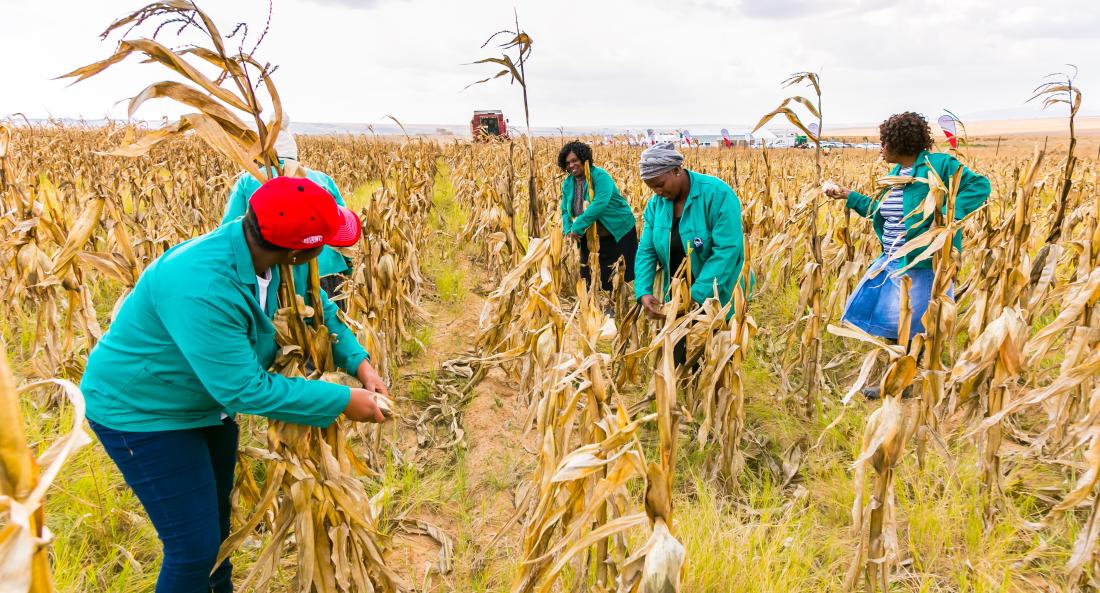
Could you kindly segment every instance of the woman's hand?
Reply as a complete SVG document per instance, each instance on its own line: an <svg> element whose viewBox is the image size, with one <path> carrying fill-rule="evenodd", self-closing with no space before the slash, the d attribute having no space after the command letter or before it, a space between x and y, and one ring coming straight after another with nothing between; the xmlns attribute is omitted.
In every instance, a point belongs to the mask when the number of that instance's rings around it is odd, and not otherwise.
<svg viewBox="0 0 1100 593"><path fill-rule="evenodd" d="M359 380L363 385L363 390L371 395L372 400L384 416L382 420L376 420L379 422L383 421L387 418L393 416L393 407L388 388L385 384L380 376L367 359L364 359L357 370L356 375Z"/></svg>
<svg viewBox="0 0 1100 593"><path fill-rule="evenodd" d="M834 199L846 199L851 192L848 188L836 184L831 182L826 182L823 186L824 191L827 196Z"/></svg>
<svg viewBox="0 0 1100 593"><path fill-rule="evenodd" d="M575 241L580 241L584 238L583 235L570 231L565 238L570 239L571 239Z"/></svg>
<svg viewBox="0 0 1100 593"><path fill-rule="evenodd" d="M663 319L664 315L661 310L661 306L657 300L653 295L646 295L641 297L640 303L648 316L652 319Z"/></svg>
<svg viewBox="0 0 1100 593"><path fill-rule="evenodd" d="M356 376L363 385L366 390L380 393L386 396L389 396L388 388L368 360L364 359L357 369Z"/></svg>
<svg viewBox="0 0 1100 593"><path fill-rule="evenodd" d="M380 423L385 422L387 416L376 399L375 394L365 389L355 388L351 388L349 401L344 411L344 415L351 420L359 422L371 422Z"/></svg>

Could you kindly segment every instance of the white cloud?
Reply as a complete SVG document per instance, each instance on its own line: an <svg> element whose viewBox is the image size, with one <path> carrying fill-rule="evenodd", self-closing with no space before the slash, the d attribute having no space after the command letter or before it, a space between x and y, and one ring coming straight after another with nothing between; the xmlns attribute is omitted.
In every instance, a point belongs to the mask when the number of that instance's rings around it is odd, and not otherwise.
<svg viewBox="0 0 1100 593"><path fill-rule="evenodd" d="M1055 7L1045 3L1037 3L1015 7L1009 7L994 13L992 27L1005 37L1016 39L1096 39L1100 32L1100 4L1093 1L1077 1Z"/></svg>
<svg viewBox="0 0 1100 593"><path fill-rule="evenodd" d="M503 108L514 124L523 118L519 90L500 79L462 91L467 84L495 73L491 67L463 65L496 52L478 47L490 33L512 25L514 4L523 28L534 37L535 50L527 69L533 124L542 126L665 123L751 124L790 92L779 85L792 71L821 70L826 124L876 122L894 112L911 109L932 115L946 107L960 114L1018 108L1044 75L1075 62L1080 68L1079 84L1085 89L1086 111L1100 84L1100 4L1092 0L1070 0L1056 9L1024 0L957 0L950 5L890 0L740 0L694 0L687 2L491 0L456 2L449 0L278 0L260 58L281 65L274 78L289 110L302 122L377 122L389 113L408 123L462 123L477 108ZM112 19L134 8L133 0L30 2L0 0L0 10L11 24L0 39L0 54L7 56L4 92L0 94L0 115L21 111L33 117L125 115L125 104L115 105L164 74L161 68L132 62L72 87L50 78L110 54L115 40L100 42L96 36ZM206 4L225 31L241 20L261 25L267 13L266 1ZM149 102L138 115L150 119L170 110L165 102Z"/></svg>
<svg viewBox="0 0 1100 593"><path fill-rule="evenodd" d="M375 8L382 4L385 0L307 0L305 1L323 5L332 5L356 9L368 9Z"/></svg>
<svg viewBox="0 0 1100 593"><path fill-rule="evenodd" d="M842 9L841 3L821 2L813 0L744 0L739 7L740 13L750 18L779 19L803 18L825 12L835 12Z"/></svg>

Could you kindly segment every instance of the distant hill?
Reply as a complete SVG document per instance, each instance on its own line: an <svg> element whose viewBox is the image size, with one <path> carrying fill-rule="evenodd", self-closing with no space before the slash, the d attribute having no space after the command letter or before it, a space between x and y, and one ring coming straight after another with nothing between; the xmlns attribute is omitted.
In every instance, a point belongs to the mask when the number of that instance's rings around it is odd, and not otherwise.
<svg viewBox="0 0 1100 593"><path fill-rule="evenodd" d="M1068 136L1068 119L1064 117L1045 118L989 120L969 120L963 117L967 133L970 137L988 136ZM834 127L825 130L829 136L869 137L878 137L877 124L872 126ZM1077 116L1075 126L1078 136L1100 136L1100 116ZM940 131L933 122L932 127L938 138Z"/></svg>

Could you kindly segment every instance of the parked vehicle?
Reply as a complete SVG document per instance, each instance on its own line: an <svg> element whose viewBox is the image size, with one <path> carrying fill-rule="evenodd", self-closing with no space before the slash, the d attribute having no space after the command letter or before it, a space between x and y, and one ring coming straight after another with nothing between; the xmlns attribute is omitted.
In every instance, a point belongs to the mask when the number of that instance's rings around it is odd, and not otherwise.
<svg viewBox="0 0 1100 593"><path fill-rule="evenodd" d="M485 141L492 137L508 138L507 126L507 122L501 110L481 110L474 112L471 122L471 136L476 141Z"/></svg>

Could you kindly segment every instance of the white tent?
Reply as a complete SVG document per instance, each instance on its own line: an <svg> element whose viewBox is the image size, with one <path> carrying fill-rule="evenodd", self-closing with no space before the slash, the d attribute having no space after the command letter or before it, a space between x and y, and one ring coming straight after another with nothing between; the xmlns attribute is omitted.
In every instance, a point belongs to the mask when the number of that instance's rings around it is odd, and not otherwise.
<svg viewBox="0 0 1100 593"><path fill-rule="evenodd" d="M736 128L734 129L727 129L728 137L730 141L733 145L747 145L751 143L751 136L747 129ZM717 130L712 134L708 133L708 135L713 136L715 144L720 146L723 145L722 130Z"/></svg>
<svg viewBox="0 0 1100 593"><path fill-rule="evenodd" d="M747 145L751 145L752 141L752 135L750 131L746 130L733 130L729 132L729 140L736 145L738 144Z"/></svg>
<svg viewBox="0 0 1100 593"><path fill-rule="evenodd" d="M761 128L751 134L752 144L757 146L764 145L770 145L779 138L776 134L765 128Z"/></svg>

